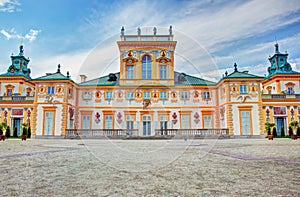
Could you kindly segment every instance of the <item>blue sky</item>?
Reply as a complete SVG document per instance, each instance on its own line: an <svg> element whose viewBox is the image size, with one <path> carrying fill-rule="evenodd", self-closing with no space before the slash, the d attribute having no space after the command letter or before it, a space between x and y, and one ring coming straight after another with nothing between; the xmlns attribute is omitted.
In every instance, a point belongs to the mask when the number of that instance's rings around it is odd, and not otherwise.
<svg viewBox="0 0 300 197"><path fill-rule="evenodd" d="M33 78L38 77L47 72L55 72L58 63L62 64L62 72L70 71L72 78L78 82L80 74L86 74L89 79L95 78L111 72L118 72L118 50L116 42L119 38L121 26L125 26L125 33L136 33L136 27L142 27L142 33L150 33L155 25L158 29L158 34L167 32L169 25L173 26L174 39L178 41L177 48L177 56L175 70L212 80L217 80L225 71L232 72L234 62L238 64L240 70L249 70L252 74L264 75L269 65L267 57L274 52L275 35L281 52L289 51L289 61L295 70L300 70L300 0L280 1L276 0L240 1L213 0L195 1L190 0L182 1L173 1L169 0L159 1L119 1L75 0L0 0L0 73L5 72L9 66L11 53L18 53L18 46L23 42L25 50L25 55L31 58L30 66ZM186 61L190 62L188 67Z"/></svg>

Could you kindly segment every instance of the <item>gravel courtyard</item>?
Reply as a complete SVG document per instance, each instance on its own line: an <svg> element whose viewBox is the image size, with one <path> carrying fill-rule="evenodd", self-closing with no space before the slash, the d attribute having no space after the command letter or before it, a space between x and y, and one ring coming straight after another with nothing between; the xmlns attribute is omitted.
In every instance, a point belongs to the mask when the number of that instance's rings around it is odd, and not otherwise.
<svg viewBox="0 0 300 197"><path fill-rule="evenodd" d="M185 141L181 139L165 140L59 140L50 140L33 139L23 142L19 139L10 139L0 143L0 159L1 173L0 178L1 196L300 196L300 140L278 139L271 141L264 139L217 140L211 139L197 140L189 139Z"/></svg>

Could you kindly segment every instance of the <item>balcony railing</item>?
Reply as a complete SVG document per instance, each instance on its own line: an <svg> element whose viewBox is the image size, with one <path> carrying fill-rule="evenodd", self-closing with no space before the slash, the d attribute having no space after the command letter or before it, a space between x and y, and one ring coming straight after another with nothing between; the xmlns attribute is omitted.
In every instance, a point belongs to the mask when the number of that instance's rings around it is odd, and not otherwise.
<svg viewBox="0 0 300 197"><path fill-rule="evenodd" d="M14 102L33 102L34 100L34 96L0 96L0 101L5 102L9 101Z"/></svg>
<svg viewBox="0 0 300 197"><path fill-rule="evenodd" d="M276 100L285 99L298 99L300 98L300 94L262 94L262 99L272 99Z"/></svg>
<svg viewBox="0 0 300 197"><path fill-rule="evenodd" d="M138 134L138 130L136 129L129 130L123 129L66 129L66 137L74 137L78 136L83 137L120 137L133 136L137 136Z"/></svg>
<svg viewBox="0 0 300 197"><path fill-rule="evenodd" d="M133 136L139 136L139 132L138 129L126 130L128 129L66 129L66 138L79 137L104 137L121 138ZM155 132L155 136L228 136L230 130L226 129L156 129Z"/></svg>
<svg viewBox="0 0 300 197"><path fill-rule="evenodd" d="M216 135L226 136L229 134L229 130L224 128L225 129L159 129L155 130L155 134L158 135L175 136L175 135L188 136L212 136Z"/></svg>

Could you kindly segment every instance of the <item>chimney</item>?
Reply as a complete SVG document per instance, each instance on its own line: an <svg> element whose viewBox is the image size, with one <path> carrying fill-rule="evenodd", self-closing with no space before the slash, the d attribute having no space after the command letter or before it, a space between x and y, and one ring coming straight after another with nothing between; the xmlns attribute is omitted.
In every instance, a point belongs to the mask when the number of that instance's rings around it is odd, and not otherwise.
<svg viewBox="0 0 300 197"><path fill-rule="evenodd" d="M248 74L249 71L243 71L244 74Z"/></svg>
<svg viewBox="0 0 300 197"><path fill-rule="evenodd" d="M85 75L80 75L81 81L81 83L86 82L87 76Z"/></svg>

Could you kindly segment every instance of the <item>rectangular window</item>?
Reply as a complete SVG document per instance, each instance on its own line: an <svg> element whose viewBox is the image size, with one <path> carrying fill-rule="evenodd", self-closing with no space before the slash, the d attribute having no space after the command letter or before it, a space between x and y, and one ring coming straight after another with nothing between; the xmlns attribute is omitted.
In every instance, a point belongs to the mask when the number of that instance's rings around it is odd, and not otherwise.
<svg viewBox="0 0 300 197"><path fill-rule="evenodd" d="M164 100L167 99L167 92L160 92L160 99Z"/></svg>
<svg viewBox="0 0 300 197"><path fill-rule="evenodd" d="M54 94L54 86L48 86L47 93L50 94Z"/></svg>
<svg viewBox="0 0 300 197"><path fill-rule="evenodd" d="M126 118L126 123L127 135L132 135L133 131L132 131L134 128L134 116L132 115L127 115Z"/></svg>
<svg viewBox="0 0 300 197"><path fill-rule="evenodd" d="M12 89L8 89L7 93L8 91L7 96L12 96Z"/></svg>
<svg viewBox="0 0 300 197"><path fill-rule="evenodd" d="M160 65L160 79L166 79L167 78L166 67L165 65Z"/></svg>
<svg viewBox="0 0 300 197"><path fill-rule="evenodd" d="M286 94L293 94L294 92L292 87L288 87L288 92L287 90L288 93Z"/></svg>
<svg viewBox="0 0 300 197"><path fill-rule="evenodd" d="M90 100L91 98L91 93L89 92L84 92L84 100Z"/></svg>
<svg viewBox="0 0 300 197"><path fill-rule="evenodd" d="M204 120L204 123L203 128L212 128L212 116L210 115L205 115L203 116Z"/></svg>
<svg viewBox="0 0 300 197"><path fill-rule="evenodd" d="M111 100L112 98L112 92L106 92L106 98L107 100Z"/></svg>
<svg viewBox="0 0 300 197"><path fill-rule="evenodd" d="M181 99L188 99L188 92L181 92Z"/></svg>
<svg viewBox="0 0 300 197"><path fill-rule="evenodd" d="M182 115L182 129L190 129L190 115Z"/></svg>
<svg viewBox="0 0 300 197"><path fill-rule="evenodd" d="M144 99L150 99L150 92L144 92Z"/></svg>
<svg viewBox="0 0 300 197"><path fill-rule="evenodd" d="M130 99L134 99L134 92L127 92L127 99L132 100Z"/></svg>
<svg viewBox="0 0 300 197"><path fill-rule="evenodd" d="M210 99L210 92L203 92L203 98L206 99Z"/></svg>
<svg viewBox="0 0 300 197"><path fill-rule="evenodd" d="M240 85L240 94L247 94L247 86L245 85Z"/></svg>
<svg viewBox="0 0 300 197"><path fill-rule="evenodd" d="M133 79L134 77L134 66L126 66L126 79Z"/></svg>
<svg viewBox="0 0 300 197"><path fill-rule="evenodd" d="M90 120L90 115L83 115L82 118L82 129L90 129L91 127L90 128L91 124L90 126L91 120L90 122L91 118Z"/></svg>
<svg viewBox="0 0 300 197"><path fill-rule="evenodd" d="M105 118L105 129L112 129L113 127L112 123L113 117L112 115L106 115Z"/></svg>

